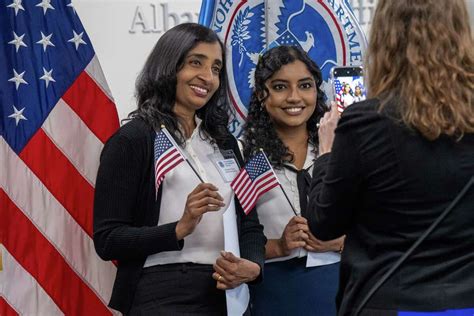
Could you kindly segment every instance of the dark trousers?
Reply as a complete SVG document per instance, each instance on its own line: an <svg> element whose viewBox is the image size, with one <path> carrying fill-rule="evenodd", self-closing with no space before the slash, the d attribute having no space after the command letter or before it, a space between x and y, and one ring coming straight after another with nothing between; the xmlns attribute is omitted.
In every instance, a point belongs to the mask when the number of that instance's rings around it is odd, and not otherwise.
<svg viewBox="0 0 474 316"><path fill-rule="evenodd" d="M177 264L160 265L144 268L136 290L135 296L132 307L128 315L220 315L226 315L226 306L225 291L216 289L216 281L212 279L213 270L212 265L206 265L187 263Z"/></svg>

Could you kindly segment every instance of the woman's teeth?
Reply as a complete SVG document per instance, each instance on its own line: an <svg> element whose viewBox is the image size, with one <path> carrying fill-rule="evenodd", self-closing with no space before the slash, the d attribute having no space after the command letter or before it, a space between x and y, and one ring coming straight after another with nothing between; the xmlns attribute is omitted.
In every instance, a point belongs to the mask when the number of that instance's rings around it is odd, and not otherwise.
<svg viewBox="0 0 474 316"><path fill-rule="evenodd" d="M298 107L294 107L290 108L285 108L284 110L291 113L295 113L300 111L304 108Z"/></svg>
<svg viewBox="0 0 474 316"><path fill-rule="evenodd" d="M192 85L191 87L195 92L199 94L203 94L203 95L208 93L208 90L207 89L196 86L194 86Z"/></svg>

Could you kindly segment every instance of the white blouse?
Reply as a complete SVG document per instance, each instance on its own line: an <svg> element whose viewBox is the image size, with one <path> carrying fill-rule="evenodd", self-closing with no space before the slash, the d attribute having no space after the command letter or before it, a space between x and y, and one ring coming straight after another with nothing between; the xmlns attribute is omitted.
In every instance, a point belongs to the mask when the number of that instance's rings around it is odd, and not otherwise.
<svg viewBox="0 0 474 316"><path fill-rule="evenodd" d="M269 239L279 239L290 219L295 215L290 206L281 189L278 187L273 189L261 197L257 203L257 210L260 222L264 227L264 234ZM274 170L288 197L296 210L298 215L301 215L301 211L299 199L299 193L297 183L297 174L293 171L283 168ZM339 261L339 255L335 253L322 253L312 252L310 266L323 265ZM283 261L295 258L300 258L308 255L307 251L303 248L293 249L289 256L267 259L266 262L272 262ZM305 161L303 166L312 176L313 163L316 156L314 152L314 147L309 143ZM292 164L287 164L295 167Z"/></svg>
<svg viewBox="0 0 474 316"><path fill-rule="evenodd" d="M218 192L223 198L226 205L218 211L205 213L193 232L184 238L184 248L179 251L162 252L148 256L144 266L147 267L160 264L181 263L189 262L203 264L213 264L220 255L220 251L224 249L223 214L227 208L233 194L230 183L226 183L215 165L215 161L224 159L217 146L212 144L207 140L203 140L199 134L200 120L196 118L197 124L196 128L181 150L202 178L204 182L211 183L219 188ZM159 220L157 225L161 225L177 221L182 217L188 194L201 182L186 162L183 162L171 171L167 173L162 184L163 188Z"/></svg>

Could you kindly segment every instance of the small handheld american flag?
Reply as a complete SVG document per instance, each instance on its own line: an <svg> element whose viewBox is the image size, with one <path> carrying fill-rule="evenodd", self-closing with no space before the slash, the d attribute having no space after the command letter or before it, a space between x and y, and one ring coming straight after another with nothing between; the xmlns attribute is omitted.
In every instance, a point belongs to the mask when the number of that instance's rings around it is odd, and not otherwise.
<svg viewBox="0 0 474 316"><path fill-rule="evenodd" d="M185 160L184 156L181 153L174 141L172 137L166 129L167 128L163 128L158 132L156 134L154 144L155 177L155 189L157 193L158 189L166 174L170 171L175 167Z"/></svg>
<svg viewBox="0 0 474 316"><path fill-rule="evenodd" d="M231 186L240 202L245 213L248 214L255 205L260 196L279 185L277 177L264 152L262 151L251 158L241 170L235 179L231 182Z"/></svg>

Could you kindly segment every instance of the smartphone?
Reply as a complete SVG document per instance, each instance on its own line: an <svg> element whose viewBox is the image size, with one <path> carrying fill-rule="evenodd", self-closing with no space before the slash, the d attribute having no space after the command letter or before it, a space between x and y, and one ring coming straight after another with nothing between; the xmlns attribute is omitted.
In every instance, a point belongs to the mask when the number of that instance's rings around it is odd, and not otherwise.
<svg viewBox="0 0 474 316"><path fill-rule="evenodd" d="M363 76L363 68L360 66L350 66L348 67L332 67L330 74L332 88L334 96L333 100L336 102L339 112L341 113L348 107L354 103L362 101L366 99L366 89Z"/></svg>

